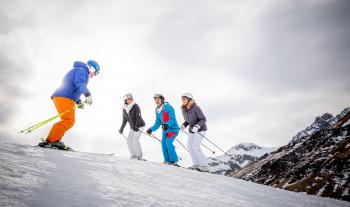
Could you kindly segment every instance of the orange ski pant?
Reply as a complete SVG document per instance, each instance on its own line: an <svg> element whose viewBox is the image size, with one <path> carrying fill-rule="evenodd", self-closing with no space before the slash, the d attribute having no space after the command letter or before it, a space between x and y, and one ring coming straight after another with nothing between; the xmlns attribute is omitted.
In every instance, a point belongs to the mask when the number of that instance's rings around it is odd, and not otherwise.
<svg viewBox="0 0 350 207"><path fill-rule="evenodd" d="M72 100L67 98L61 97L55 97L54 96L53 101L59 114L64 112L68 110L71 110L60 117L61 120L59 122L55 123L51 129L47 138L48 141L52 143L57 141L61 141L61 140L65 133L67 131L74 125L75 121L75 109L71 109L75 106L75 102Z"/></svg>

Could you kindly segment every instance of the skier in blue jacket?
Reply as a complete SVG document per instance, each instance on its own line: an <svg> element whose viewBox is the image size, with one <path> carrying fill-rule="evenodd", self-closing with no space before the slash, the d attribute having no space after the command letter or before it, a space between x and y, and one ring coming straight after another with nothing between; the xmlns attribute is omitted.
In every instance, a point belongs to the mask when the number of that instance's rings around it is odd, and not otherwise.
<svg viewBox="0 0 350 207"><path fill-rule="evenodd" d="M67 150L69 148L61 141L65 133L74 125L75 119L75 105L77 104L78 108L83 108L83 104L92 105L92 97L90 92L87 87L90 78L92 78L97 75L100 71L100 67L97 62L93 60L90 60L86 63L78 61L74 62L73 67L63 78L62 85L52 94L51 98L53 101L59 114L65 113L60 117L62 119L53 125L48 135L46 140L39 144L39 146L47 148L51 148L55 147L63 150ZM83 94L85 97L85 102L81 103L80 96Z"/></svg>
<svg viewBox="0 0 350 207"><path fill-rule="evenodd" d="M178 157L174 147L173 143L177 136L179 131L179 127L176 118L174 108L167 102L165 102L164 96L160 94L155 94L154 99L157 105L156 110L156 118L155 123L152 127L147 130L147 133L150 134L155 131L161 126L163 131L162 134L162 150L164 158L164 163L177 166Z"/></svg>

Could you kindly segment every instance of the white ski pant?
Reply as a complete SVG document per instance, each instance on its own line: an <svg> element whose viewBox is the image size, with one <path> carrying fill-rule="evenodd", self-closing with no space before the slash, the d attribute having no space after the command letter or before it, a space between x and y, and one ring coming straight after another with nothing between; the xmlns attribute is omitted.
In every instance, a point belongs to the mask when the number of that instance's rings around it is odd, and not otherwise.
<svg viewBox="0 0 350 207"><path fill-rule="evenodd" d="M140 139L141 133L142 135L141 131L143 131L144 127L140 127L138 132L136 132L131 129L130 130L130 131L127 138L127 143L128 147L131 157L138 156L142 158L142 151L139 139Z"/></svg>
<svg viewBox="0 0 350 207"><path fill-rule="evenodd" d="M193 165L206 166L208 165L208 163L207 159L201 149L201 144L203 137L202 138L201 134L204 136L205 135L205 131L201 131L203 132L192 133L189 133L188 138L188 148L191 156L192 162L193 160Z"/></svg>

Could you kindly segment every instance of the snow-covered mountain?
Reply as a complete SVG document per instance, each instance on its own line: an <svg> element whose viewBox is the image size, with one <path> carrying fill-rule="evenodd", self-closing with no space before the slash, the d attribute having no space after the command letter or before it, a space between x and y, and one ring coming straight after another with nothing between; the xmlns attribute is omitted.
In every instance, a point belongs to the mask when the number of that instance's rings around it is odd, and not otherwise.
<svg viewBox="0 0 350 207"><path fill-rule="evenodd" d="M188 206L205 207L209 206L232 207L250 206L269 207L317 206L350 207L350 203L342 201L286 191L224 176L198 172L152 162L135 161L106 155L89 153L61 151L13 144L0 144L0 206L33 206L37 207L46 206L54 207L59 206L85 206L102 207L117 206Z"/></svg>
<svg viewBox="0 0 350 207"><path fill-rule="evenodd" d="M350 107L346 108L341 112L341 113L336 116L331 115L333 114L327 113L323 114L322 116L316 117L315 121L309 126L305 129L299 132L293 137L292 142L297 141L301 139L305 139L309 138L312 134L319 130L328 128L333 125L337 123L340 119L350 112Z"/></svg>
<svg viewBox="0 0 350 207"><path fill-rule="evenodd" d="M270 148L262 147L252 143L241 143L236 145L229 149L226 153L231 156L223 155L211 158L208 158L209 166L209 172L216 174L227 175L231 174L240 169L244 167L250 163L256 160L263 155L272 151L276 150L276 148Z"/></svg>
<svg viewBox="0 0 350 207"><path fill-rule="evenodd" d="M346 108L343 112L334 117L330 114L324 114L323 116L317 117L314 123L296 135L290 143L267 155L265 155L249 165L235 173L233 177L294 191L341 199L350 201L350 194L349 196L350 185L350 108Z"/></svg>

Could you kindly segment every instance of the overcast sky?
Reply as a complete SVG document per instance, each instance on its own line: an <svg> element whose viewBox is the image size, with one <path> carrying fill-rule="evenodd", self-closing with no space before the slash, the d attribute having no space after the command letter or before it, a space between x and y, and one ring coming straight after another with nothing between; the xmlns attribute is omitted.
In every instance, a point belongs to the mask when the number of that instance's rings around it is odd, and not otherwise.
<svg viewBox="0 0 350 207"><path fill-rule="evenodd" d="M207 117L208 131L206 135L225 150L240 142L250 142L269 147L286 145L296 133L312 123L315 117L327 112L337 114L344 108L350 106L350 2L345 0L285 1L163 1L84 1L74 0L50 1L44 0L36 1L0 0L0 140L35 145L40 141L40 137L46 137L52 123L28 135L16 135L18 131L56 114L50 95L60 85L62 78L76 60L85 61L93 58L101 64L101 74L89 82L89 87L94 99L94 105L76 113L76 124L62 140L76 150L103 153L113 152L122 157L129 157L125 141L117 132L121 123L123 93L131 92L141 107L148 128L155 120L153 93L163 93L176 110L179 124L183 122L180 109L182 92L192 92ZM143 135L141 141L146 159L162 161L160 144ZM178 146L178 150L185 163L189 161L189 155ZM179 140L186 143L187 138L180 133ZM155 135L160 136L160 130Z"/></svg>

